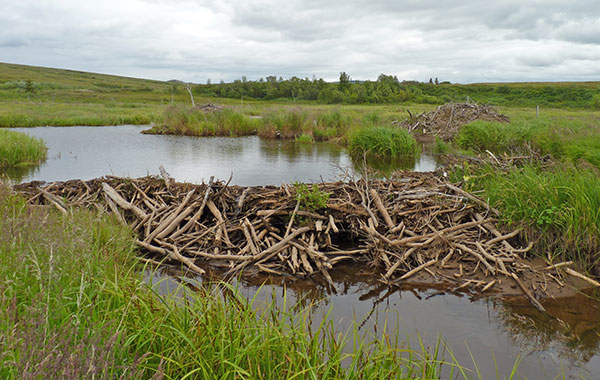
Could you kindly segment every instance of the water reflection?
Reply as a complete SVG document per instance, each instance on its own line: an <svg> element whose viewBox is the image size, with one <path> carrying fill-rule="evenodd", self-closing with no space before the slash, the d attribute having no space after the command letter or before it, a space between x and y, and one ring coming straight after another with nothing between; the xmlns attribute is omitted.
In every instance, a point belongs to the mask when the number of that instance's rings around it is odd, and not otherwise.
<svg viewBox="0 0 600 380"><path fill-rule="evenodd" d="M7 178L12 181L17 182L21 182L25 179L36 175L34 174L39 170L37 166L18 166L16 167L11 167L0 169L0 179Z"/></svg>
<svg viewBox="0 0 600 380"><path fill-rule="evenodd" d="M600 347L600 306L596 300L600 299L600 292L581 293L572 297L549 299L543 303L549 315L543 314L534 309L524 300L516 299L507 304L498 316L504 326L510 331L515 343L519 345L523 350L534 352L552 351L576 365L581 365L597 358Z"/></svg>
<svg viewBox="0 0 600 380"><path fill-rule="evenodd" d="M462 366L471 367L474 359L483 379L509 376L515 362L520 359L519 378L552 379L556 376L592 378L591 374L600 373L599 347L600 343L600 313L598 303L587 298L574 298L550 300L543 303L551 316L542 314L523 299L503 300L491 298L481 298L465 293L452 294L423 284L410 284L401 289L392 289L379 283L376 276L367 268L345 264L331 273L336 289L317 278L305 278L297 279L250 274L231 282L246 299L254 299L254 307L261 308L271 302L289 307L296 305L298 310L306 310L310 305L311 321L316 328L327 315L333 320L338 331L346 331L356 324L367 338L384 327L402 340L407 340L411 346L418 347L420 338L425 346L433 347L441 336ZM223 271L210 269L205 277L183 278L179 268L165 267L154 273L146 272L147 281L156 285L160 293L169 294L183 282L191 292L198 286L209 287L223 278ZM180 287L178 297L185 297Z"/></svg>

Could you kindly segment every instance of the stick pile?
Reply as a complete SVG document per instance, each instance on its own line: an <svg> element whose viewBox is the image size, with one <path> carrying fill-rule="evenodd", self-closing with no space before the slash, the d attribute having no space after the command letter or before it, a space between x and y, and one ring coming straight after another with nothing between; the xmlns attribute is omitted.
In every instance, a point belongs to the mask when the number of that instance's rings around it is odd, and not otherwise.
<svg viewBox="0 0 600 380"><path fill-rule="evenodd" d="M484 277L500 275L515 279L525 269L519 265L519 257L530 248L519 246L518 230L504 235L494 225L496 211L477 198L431 173L404 173L388 181L370 180L318 184L319 192L330 194L326 207L316 210L307 209L300 201L295 186L238 187L215 181L200 185L177 183L168 178L149 177L137 179L109 177L87 181L76 180L52 183L42 189L37 183L18 185L15 189L28 195L30 203L50 204L67 214L69 205L91 208L112 213L124 224L130 225L138 235L138 243L147 258L180 262L194 272L202 274L204 265L227 268L231 274L253 270L276 275L305 276L319 273L331 283L329 271L341 261L354 261L380 268L383 282L396 284L420 272L436 277L448 277L461 287L476 288L486 292L496 281L486 282L468 278L479 272ZM444 268L454 272L450 277L438 270Z"/></svg>
<svg viewBox="0 0 600 380"><path fill-rule="evenodd" d="M438 107L435 111L413 115L409 112L410 117L401 124L410 131L423 131L423 133L439 137L446 141L452 140L462 126L476 120L494 121L508 123L509 119L507 116L497 113L497 111L488 105L483 105L467 103L449 103Z"/></svg>

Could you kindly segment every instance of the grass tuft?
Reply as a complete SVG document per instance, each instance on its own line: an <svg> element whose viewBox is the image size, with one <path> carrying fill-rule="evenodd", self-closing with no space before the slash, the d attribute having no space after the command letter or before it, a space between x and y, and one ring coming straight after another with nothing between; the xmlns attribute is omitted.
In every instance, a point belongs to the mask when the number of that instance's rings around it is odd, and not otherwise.
<svg viewBox="0 0 600 380"><path fill-rule="evenodd" d="M43 140L32 137L24 133L6 130L0 130L0 168L6 168L20 166L36 165L46 160L47 148Z"/></svg>
<svg viewBox="0 0 600 380"><path fill-rule="evenodd" d="M350 134L349 143L350 153L354 156L360 156L365 154L371 156L383 158L388 158L413 157L419 154L419 149L415 139L409 132L403 129L390 127L366 127L355 130Z"/></svg>

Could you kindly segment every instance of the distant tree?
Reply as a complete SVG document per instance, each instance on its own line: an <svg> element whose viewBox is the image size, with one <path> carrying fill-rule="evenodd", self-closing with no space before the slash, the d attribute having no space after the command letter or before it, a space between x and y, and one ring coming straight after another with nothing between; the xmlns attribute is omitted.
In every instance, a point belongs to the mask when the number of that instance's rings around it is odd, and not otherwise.
<svg viewBox="0 0 600 380"><path fill-rule="evenodd" d="M340 72L339 83L339 90L343 92L347 90L349 88L350 82L350 76L345 72Z"/></svg>
<svg viewBox="0 0 600 380"><path fill-rule="evenodd" d="M35 88L33 83L30 78L25 81L25 91L27 94L29 100L29 97L34 95L35 93Z"/></svg>
<svg viewBox="0 0 600 380"><path fill-rule="evenodd" d="M206 82L207 85L211 85L211 80L209 77Z"/></svg>

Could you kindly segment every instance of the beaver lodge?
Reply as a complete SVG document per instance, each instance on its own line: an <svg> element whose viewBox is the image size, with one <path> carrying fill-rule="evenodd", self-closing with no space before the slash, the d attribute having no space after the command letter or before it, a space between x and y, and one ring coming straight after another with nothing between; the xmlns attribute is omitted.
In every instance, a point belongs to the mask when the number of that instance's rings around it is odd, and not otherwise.
<svg viewBox="0 0 600 380"><path fill-rule="evenodd" d="M522 241L519 231L503 231L496 226L498 212L481 200L449 182L445 177L431 173L398 172L389 180L355 180L314 185L292 185L253 187L232 186L212 179L206 184L177 183L167 176L132 179L108 177L86 181L74 180L47 184L33 183L18 185L13 188L26 195L31 204L51 204L65 214L71 206L91 208L113 214L136 233L143 260L151 262L176 262L201 275L208 266L225 268L229 275L265 273L270 275L294 277L319 276L332 284L330 272L341 262L353 262L379 269L382 283L398 286L417 277L424 282L445 283L449 288L481 292L501 291L502 286L509 286L525 294L537 309L544 310L538 299L548 293L550 288L563 285L568 273L596 286L600 284L569 268L570 263L534 265L524 257L533 246Z"/></svg>

